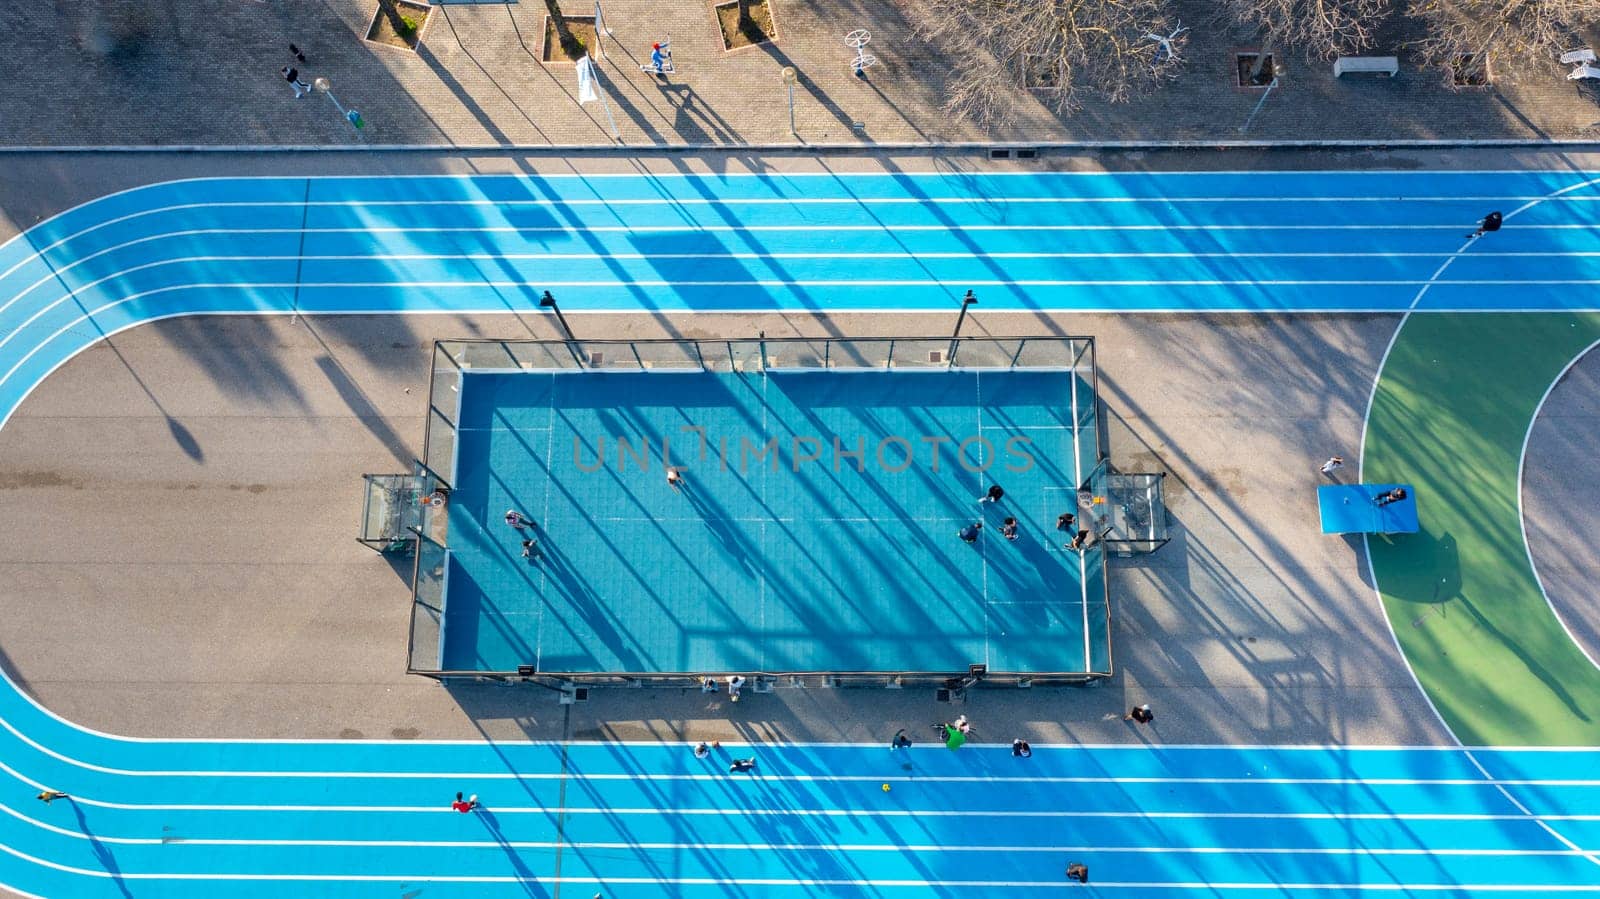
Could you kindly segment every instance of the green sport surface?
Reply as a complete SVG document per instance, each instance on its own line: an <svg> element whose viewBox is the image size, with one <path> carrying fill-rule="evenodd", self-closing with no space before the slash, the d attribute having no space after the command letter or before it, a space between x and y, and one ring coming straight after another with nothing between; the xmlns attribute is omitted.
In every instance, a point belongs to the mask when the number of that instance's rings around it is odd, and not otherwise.
<svg viewBox="0 0 1600 899"><path fill-rule="evenodd" d="M1363 456L1362 480L1407 482L1416 485L1422 528L1419 534L1368 540L1375 580L1397 639L1420 683L1457 737L1468 745L1592 745L1600 743L1600 672L1574 643L1553 613L1534 575L1521 528L1519 499L1521 456L1526 435L1546 391L1572 360L1600 338L1600 313L1418 313L1405 320L1381 372L1369 417Z"/></svg>

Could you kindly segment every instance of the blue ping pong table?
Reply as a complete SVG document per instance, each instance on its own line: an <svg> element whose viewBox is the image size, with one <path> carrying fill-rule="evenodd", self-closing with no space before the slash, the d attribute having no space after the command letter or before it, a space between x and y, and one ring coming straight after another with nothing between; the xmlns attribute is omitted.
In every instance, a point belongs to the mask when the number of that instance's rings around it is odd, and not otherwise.
<svg viewBox="0 0 1600 899"><path fill-rule="evenodd" d="M1322 532L1330 534L1369 533L1415 533L1420 529L1414 488L1408 484L1356 484L1352 485L1327 485L1318 488L1318 503ZM1406 498L1382 506L1378 505L1377 498L1395 487L1404 487Z"/></svg>

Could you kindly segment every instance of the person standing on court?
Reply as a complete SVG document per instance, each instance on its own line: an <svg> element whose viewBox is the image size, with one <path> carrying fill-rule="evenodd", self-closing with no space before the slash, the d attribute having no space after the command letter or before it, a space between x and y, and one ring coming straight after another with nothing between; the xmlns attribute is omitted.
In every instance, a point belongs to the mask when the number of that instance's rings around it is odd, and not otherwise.
<svg viewBox="0 0 1600 899"><path fill-rule="evenodd" d="M512 528L518 531L521 531L534 525L534 521L516 510L508 510L504 516L505 523Z"/></svg>
<svg viewBox="0 0 1600 899"><path fill-rule="evenodd" d="M668 485L675 490L680 490L684 484L684 479L679 468L675 466L667 468L666 477Z"/></svg>
<svg viewBox="0 0 1600 899"><path fill-rule="evenodd" d="M1012 746L1013 757L1028 758L1032 755L1031 747L1028 741L1021 739L1015 739Z"/></svg>
<svg viewBox="0 0 1600 899"><path fill-rule="evenodd" d="M905 749L909 749L913 744L907 733L906 728L902 728L897 731L892 740L890 747L891 751Z"/></svg>
<svg viewBox="0 0 1600 899"><path fill-rule="evenodd" d="M1466 237L1474 239L1488 233L1498 231L1503 223L1502 213L1498 211L1492 211L1481 220L1476 231Z"/></svg>
<svg viewBox="0 0 1600 899"><path fill-rule="evenodd" d="M1010 541L1014 541L1018 539L1018 530L1019 526L1015 517L1007 517L1002 524L1001 532L1003 537Z"/></svg>
<svg viewBox="0 0 1600 899"><path fill-rule="evenodd" d="M977 503L981 504L987 502L997 502L1003 497L1005 492L1000 485L994 484L989 487L987 493L983 496L978 498Z"/></svg>
<svg viewBox="0 0 1600 899"><path fill-rule="evenodd" d="M964 527L958 532L958 536L965 542L969 544L975 544L982 528L982 522L975 522Z"/></svg>
<svg viewBox="0 0 1600 899"><path fill-rule="evenodd" d="M1058 518L1056 526L1057 531L1071 531L1076 517L1071 513L1062 513Z"/></svg>

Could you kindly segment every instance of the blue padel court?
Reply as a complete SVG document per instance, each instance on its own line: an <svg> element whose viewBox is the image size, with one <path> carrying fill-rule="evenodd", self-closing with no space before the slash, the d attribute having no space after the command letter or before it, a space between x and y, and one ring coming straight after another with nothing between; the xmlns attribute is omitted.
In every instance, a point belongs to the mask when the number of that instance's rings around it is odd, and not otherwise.
<svg viewBox="0 0 1600 899"><path fill-rule="evenodd" d="M1056 529L1058 515L1077 512L1078 486L1096 465L1093 387L1076 371L611 372L468 372L462 376L442 654L444 669L508 671L530 664L539 672L950 672L985 663L994 672L1109 673L1108 614L1100 548L1068 549L1073 533ZM506 510L519 510L535 519L536 558L522 557L523 533L504 524ZM975 521L985 525L970 545L957 532ZM997 503L976 502L998 483L1005 493ZM1007 517L1017 519L1017 540L1001 536ZM681 487L667 483L668 463L683 474Z"/></svg>

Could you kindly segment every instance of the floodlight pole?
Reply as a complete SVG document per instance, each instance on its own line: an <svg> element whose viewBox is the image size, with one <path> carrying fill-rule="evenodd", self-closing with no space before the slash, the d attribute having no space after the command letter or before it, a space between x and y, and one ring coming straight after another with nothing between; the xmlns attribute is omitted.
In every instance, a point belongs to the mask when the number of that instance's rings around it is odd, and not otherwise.
<svg viewBox="0 0 1600 899"><path fill-rule="evenodd" d="M540 300L540 307L552 309L567 341L575 342L575 338L556 301L550 291L545 290Z"/></svg>
<svg viewBox="0 0 1600 899"><path fill-rule="evenodd" d="M960 332L970 306L976 304L978 301L973 291L969 289L962 299L962 304L952 337L946 362L952 362L955 354Z"/></svg>
<svg viewBox="0 0 1600 899"><path fill-rule="evenodd" d="M1268 84L1260 99L1239 129L1240 133L1246 132L1272 92L1279 84L1278 78L1274 77L1272 81Z"/></svg>
<svg viewBox="0 0 1600 899"><path fill-rule="evenodd" d="M783 80L787 86L789 115L791 127L791 134L798 138L798 134L795 121L794 90L797 79L797 70L790 65L782 70Z"/></svg>

